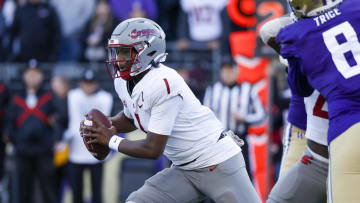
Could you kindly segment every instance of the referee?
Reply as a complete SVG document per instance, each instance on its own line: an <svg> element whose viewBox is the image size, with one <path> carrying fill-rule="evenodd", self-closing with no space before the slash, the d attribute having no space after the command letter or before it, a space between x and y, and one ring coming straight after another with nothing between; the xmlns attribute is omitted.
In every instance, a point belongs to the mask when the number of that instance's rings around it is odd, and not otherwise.
<svg viewBox="0 0 360 203"><path fill-rule="evenodd" d="M249 159L248 145L246 140L247 128L250 125L261 123L265 117L265 112L257 93L258 88L251 86L251 84L244 82L240 84L237 83L237 72L232 63L228 62L224 62L221 67L220 74L220 81L206 88L203 104L211 109L222 123L226 129L231 130L237 134L240 138L244 140L245 144L242 148L242 150L246 164L248 174L251 178L251 173Z"/></svg>

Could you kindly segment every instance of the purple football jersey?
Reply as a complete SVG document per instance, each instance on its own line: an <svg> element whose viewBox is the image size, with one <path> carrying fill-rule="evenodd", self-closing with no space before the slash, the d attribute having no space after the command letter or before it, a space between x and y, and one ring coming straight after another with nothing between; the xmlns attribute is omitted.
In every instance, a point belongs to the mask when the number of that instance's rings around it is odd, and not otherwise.
<svg viewBox="0 0 360 203"><path fill-rule="evenodd" d="M291 98L289 106L288 121L293 125L305 131L306 129L307 118L304 101L304 98L293 94Z"/></svg>
<svg viewBox="0 0 360 203"><path fill-rule="evenodd" d="M289 60L290 68L291 69L301 75L297 78L295 74L290 74L288 79L292 90L295 94L304 95L299 90L310 89L305 87L307 81L314 88L318 90L326 99L328 103L329 117L329 122L328 141L329 143L339 135L354 124L360 121L360 14L360 3L356 0L345 0L335 8L315 17L303 19L282 29L279 33L276 39L281 45L281 55ZM298 79L302 75L306 75L305 79Z"/></svg>

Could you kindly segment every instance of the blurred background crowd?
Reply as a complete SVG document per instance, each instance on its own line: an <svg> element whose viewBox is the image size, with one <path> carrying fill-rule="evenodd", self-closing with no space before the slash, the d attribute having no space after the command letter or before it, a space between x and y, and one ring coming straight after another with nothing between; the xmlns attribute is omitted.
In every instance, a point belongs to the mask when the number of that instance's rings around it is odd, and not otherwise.
<svg viewBox="0 0 360 203"><path fill-rule="evenodd" d="M120 21L133 17L147 17L158 23L164 30L166 34L168 58L165 64L177 70L183 77L200 101L213 110L225 127L234 131L246 142L243 151L247 164L247 169L256 189L264 201L277 178L281 160L282 148L281 137L285 123L290 94L286 84L284 67L280 64L275 53L261 42L258 35L260 27L267 21L287 13L286 0L18 0L0 0L0 176L0 202L12 203L33 202L55 203L68 202L80 203L87 202L122 202L130 192L141 186L145 179L170 164L164 156L155 161L132 158L113 152L106 161L101 162L94 159L84 146L78 131L80 121L86 112L96 107L109 116L121 111L122 106L115 93L112 80L107 74L104 62L107 56L106 45L112 31ZM144 135L140 132L135 132L125 136L131 139L141 139Z"/></svg>

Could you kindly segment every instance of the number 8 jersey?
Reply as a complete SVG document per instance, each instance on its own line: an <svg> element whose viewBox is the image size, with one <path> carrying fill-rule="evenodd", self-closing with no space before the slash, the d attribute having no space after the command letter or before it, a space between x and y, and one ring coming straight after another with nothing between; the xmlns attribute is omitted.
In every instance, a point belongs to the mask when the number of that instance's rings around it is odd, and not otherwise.
<svg viewBox="0 0 360 203"><path fill-rule="evenodd" d="M309 85L319 91L325 98L328 103L329 115L329 120L328 143L354 124L360 121L360 14L360 5L357 0L346 0L335 8L315 17L302 19L295 23L287 26L282 29L277 36L276 41L281 44L281 55L289 61L289 74L288 79L293 92L299 95L308 96L310 91L305 91Z"/></svg>

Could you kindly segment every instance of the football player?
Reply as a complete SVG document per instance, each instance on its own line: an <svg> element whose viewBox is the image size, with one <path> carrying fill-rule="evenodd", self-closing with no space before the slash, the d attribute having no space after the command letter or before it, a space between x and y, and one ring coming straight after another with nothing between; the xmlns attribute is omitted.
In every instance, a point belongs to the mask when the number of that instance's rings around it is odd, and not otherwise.
<svg viewBox="0 0 360 203"><path fill-rule="evenodd" d="M322 1L290 0L289 4L300 21L282 28L276 38L276 42L281 44L281 55L288 60L289 64L288 82L293 92L300 96L308 96L312 94L314 88L318 90L328 103L329 120L328 139L330 157L329 170L329 202L359 202L360 196L358 190L360 183L360 149L357 145L360 141L360 47L359 39L360 35L360 3L356 0L330 0Z"/></svg>
<svg viewBox="0 0 360 203"><path fill-rule="evenodd" d="M287 118L288 122L285 128L282 139L283 141L283 153L280 170L280 177L284 175L287 171L290 168L301 159L302 154L306 148L306 140L305 136L306 126L306 114L304 102L304 98L293 94L291 95L288 114ZM275 43L275 38L280 29L285 26L294 22L294 16L286 15L279 18L270 21L263 25L260 31L260 35L264 43L269 45L271 47L278 53L280 53L280 45ZM286 60L280 60L286 64Z"/></svg>
<svg viewBox="0 0 360 203"><path fill-rule="evenodd" d="M88 143L98 143L125 154L136 157L155 159L163 153L173 162L172 168L167 168L147 180L143 186L128 197L127 202L145 203L158 202L190 202L200 200L207 196L217 202L230 202L257 203L261 201L249 179L240 147L234 140L235 135L228 131L224 131L222 125L209 108L201 105L180 75L174 70L162 64L166 59L165 46L165 34L159 25L149 19L141 18L134 18L123 21L115 28L108 43L109 57L107 67L113 78L116 91L123 104L124 108L118 115L111 117L112 127L106 128L96 120L92 120L97 124L92 127L81 125L81 130L88 129L91 133L82 135L94 139ZM116 133L128 133L138 128L147 134L146 139L136 141L132 141L115 136Z"/></svg>
<svg viewBox="0 0 360 203"><path fill-rule="evenodd" d="M297 163L294 163L287 173L280 177L280 178L272 190L267 201L269 203L300 203L304 202L311 203L326 202L327 197L326 188L326 181L328 172L328 160L327 139L328 121L327 104L322 96L315 90L310 97L304 98L300 97L301 98L306 110L306 131L305 135L307 139L307 147L302 152L297 151L298 154L292 154L302 157ZM273 20L265 24L260 31L263 41L268 44L276 50L279 46L274 40L274 39L281 28L292 23L291 17L285 16L278 19ZM290 109L295 107L290 105ZM293 147L293 142L290 146Z"/></svg>

